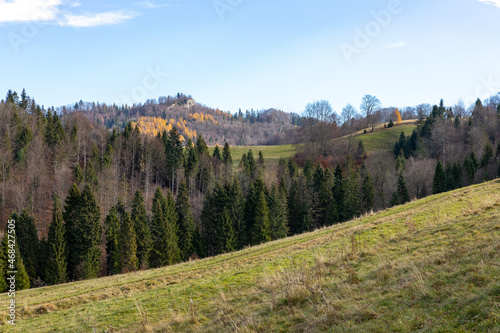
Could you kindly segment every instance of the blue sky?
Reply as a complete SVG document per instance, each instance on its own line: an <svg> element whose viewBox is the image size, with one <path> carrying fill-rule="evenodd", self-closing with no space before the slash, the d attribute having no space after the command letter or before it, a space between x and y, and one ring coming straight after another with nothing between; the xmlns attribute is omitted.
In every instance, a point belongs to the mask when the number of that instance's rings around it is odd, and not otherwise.
<svg viewBox="0 0 500 333"><path fill-rule="evenodd" d="M386 1L372 0L142 0L132 1L0 0L0 95L4 95L8 89L20 91L24 88L39 103L49 107L72 104L79 100L112 103L132 103L182 92L192 95L198 102L232 112L242 109L259 109L273 107L293 112L302 112L307 103L322 99L329 100L338 113L348 102L358 107L364 94L376 95L384 106L404 106L438 102L442 97L449 106L461 99L470 104L478 97L485 98L500 91L500 45L498 38L500 27L500 0L390 0Z"/></svg>

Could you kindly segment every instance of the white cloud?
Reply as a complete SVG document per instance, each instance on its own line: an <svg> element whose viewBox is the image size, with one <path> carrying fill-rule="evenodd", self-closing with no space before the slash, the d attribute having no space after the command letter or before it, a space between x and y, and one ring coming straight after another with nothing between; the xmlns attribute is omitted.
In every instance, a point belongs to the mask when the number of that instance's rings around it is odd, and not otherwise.
<svg viewBox="0 0 500 333"><path fill-rule="evenodd" d="M170 7L173 5L169 4L155 4L148 0L147 0L137 3L137 5L142 7L143 8L151 9L153 8L157 8Z"/></svg>
<svg viewBox="0 0 500 333"><path fill-rule="evenodd" d="M495 6L500 8L500 0L477 0L480 2L491 5Z"/></svg>
<svg viewBox="0 0 500 333"><path fill-rule="evenodd" d="M89 13L77 15L70 11L71 8L81 7L83 5L77 0L68 1L64 0L0 0L0 24L5 23L36 22L40 21L49 24L72 27L92 27L118 24L135 17L137 13L120 11L99 13Z"/></svg>
<svg viewBox="0 0 500 333"><path fill-rule="evenodd" d="M89 14L81 15L65 14L63 19L59 20L58 24L62 26L79 27L91 27L118 24L133 18L137 15L135 13L113 12L106 12L108 13Z"/></svg>
<svg viewBox="0 0 500 333"><path fill-rule="evenodd" d="M50 21L55 20L62 2L61 0L14 0L12 1L0 0L0 22L15 22L38 21Z"/></svg>
<svg viewBox="0 0 500 333"><path fill-rule="evenodd" d="M398 48L402 47L407 46L407 43L403 41L398 42L394 43L393 43L385 46L381 48L384 49L391 49Z"/></svg>

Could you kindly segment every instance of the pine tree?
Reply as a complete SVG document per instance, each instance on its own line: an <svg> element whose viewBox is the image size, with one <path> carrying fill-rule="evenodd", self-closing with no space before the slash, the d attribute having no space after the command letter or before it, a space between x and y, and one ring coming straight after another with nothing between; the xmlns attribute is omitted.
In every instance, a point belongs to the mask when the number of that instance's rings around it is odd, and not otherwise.
<svg viewBox="0 0 500 333"><path fill-rule="evenodd" d="M86 279L97 278L100 270L100 265L101 249L100 251L101 239L100 209L96 201L93 191L89 185L86 185L82 191L80 203L80 215L77 221L76 229L77 235L76 240L75 248L79 259L80 271L79 277Z"/></svg>
<svg viewBox="0 0 500 333"><path fill-rule="evenodd" d="M233 229L237 239L236 249L242 249L245 245L245 212L245 198L239 182L236 176L229 185L228 183L227 192L228 198L227 205L230 218L233 224Z"/></svg>
<svg viewBox="0 0 500 333"><path fill-rule="evenodd" d="M369 174L368 174L364 177L362 185L363 202L364 210L367 212L371 210L373 208L374 204L374 187L373 183Z"/></svg>
<svg viewBox="0 0 500 333"><path fill-rule="evenodd" d="M346 162L346 171L347 171L345 179L345 207L344 205L345 213L345 219L351 219L360 215L362 211L362 195L360 185L359 173L358 169L355 165L353 158L349 156Z"/></svg>
<svg viewBox="0 0 500 333"><path fill-rule="evenodd" d="M391 199L390 204L391 208L392 207L396 206L400 204L397 192L394 192Z"/></svg>
<svg viewBox="0 0 500 333"><path fill-rule="evenodd" d="M196 145L196 149L198 153L198 156L200 156L204 154L208 154L208 147L206 143L201 134L198 134Z"/></svg>
<svg viewBox="0 0 500 333"><path fill-rule="evenodd" d="M73 174L74 180L77 185L81 184L81 181L82 183L84 177L83 172L81 168L79 163L77 163L73 168Z"/></svg>
<svg viewBox="0 0 500 333"><path fill-rule="evenodd" d="M134 198L132 203L132 207L131 218L134 224L135 231L137 238L137 249L138 269L144 269L148 268L149 264L149 257L152 246L152 239L150 227L148 221L147 213L142 193L139 189L135 193Z"/></svg>
<svg viewBox="0 0 500 333"><path fill-rule="evenodd" d="M245 230L243 231L244 235L244 244L247 245L252 244L252 234L255 226L256 220L256 213L257 205L261 192L264 192L265 188L265 184L261 178L258 178L251 184L248 190L246 198L245 209Z"/></svg>
<svg viewBox="0 0 500 333"><path fill-rule="evenodd" d="M302 233L310 230L312 223L312 204L310 196L310 192L307 187L305 179L301 174L292 181L289 193L288 202L289 219L290 234L293 235Z"/></svg>
<svg viewBox="0 0 500 333"><path fill-rule="evenodd" d="M85 171L85 180L86 184L94 188L98 185L97 174L94 165L92 161L89 161L87 164Z"/></svg>
<svg viewBox="0 0 500 333"><path fill-rule="evenodd" d="M213 154L212 156L218 161L222 161L222 158L219 146L217 144L216 147L214 149Z"/></svg>
<svg viewBox="0 0 500 333"><path fill-rule="evenodd" d="M308 184L309 185L313 184L312 183L313 177L313 173L314 165L313 161L310 157L306 160L303 171L304 177L305 177Z"/></svg>
<svg viewBox="0 0 500 333"><path fill-rule="evenodd" d="M179 188L179 191L176 202L176 207L177 213L179 220L179 232L178 236L179 240L179 245L181 256L181 260L186 261L194 253L193 240L195 229L194 221L189 200L189 196L188 189L186 182L182 181Z"/></svg>
<svg viewBox="0 0 500 333"><path fill-rule="evenodd" d="M435 172L432 191L433 194L438 194L444 192L446 189L446 177L444 169L442 164L440 160L436 167Z"/></svg>
<svg viewBox="0 0 500 333"><path fill-rule="evenodd" d="M73 184L69 191L65 201L63 216L66 228L66 243L69 245L68 250L68 279L72 280L76 278L76 269L79 262L79 255L78 250L74 247L77 243L77 237L79 237L77 233L77 220L80 215L80 191L77 185Z"/></svg>
<svg viewBox="0 0 500 333"><path fill-rule="evenodd" d="M112 275L117 274L121 272L119 247L120 245L120 222L117 214L117 210L116 206L113 206L106 217L104 222L106 230L105 232L106 240L107 263L108 269L108 275Z"/></svg>
<svg viewBox="0 0 500 333"><path fill-rule="evenodd" d="M476 173L476 169L474 165L474 163L470 158L466 158L464 161L464 163L463 167L467 176L467 181L468 179L469 184L472 184L474 181Z"/></svg>
<svg viewBox="0 0 500 333"><path fill-rule="evenodd" d="M37 277L40 276L38 261L38 257L40 249L38 235L33 217L28 214L26 210L23 210L20 215L12 214L11 219L16 221L16 243L18 244L20 255L24 260L25 266L30 279L31 285Z"/></svg>
<svg viewBox="0 0 500 333"><path fill-rule="evenodd" d="M16 253L16 261L15 266L17 272L16 277L16 290L22 290L29 289L31 285L29 274L27 272L24 264L23 259L18 252L17 250ZM17 243L16 246L17 248Z"/></svg>
<svg viewBox="0 0 500 333"><path fill-rule="evenodd" d="M404 176L402 172L401 171L398 178L397 191L398 200L400 204L404 204L410 201L410 198L406 183Z"/></svg>
<svg viewBox="0 0 500 333"><path fill-rule="evenodd" d="M137 270L138 263L137 258L137 250L136 235L133 222L128 212L124 212L122 215L120 233L119 253L120 263L120 268L122 273L131 272Z"/></svg>
<svg viewBox="0 0 500 333"><path fill-rule="evenodd" d="M8 230L6 229L4 236L1 243L0 244L0 293L2 293L8 289L8 284L6 279L8 261Z"/></svg>
<svg viewBox="0 0 500 333"><path fill-rule="evenodd" d="M54 200L53 216L51 224L49 228L48 237L48 245L47 243L48 252L46 266L46 282L50 284L56 284L65 283L68 277L67 272L68 247L66 241L66 232L62 212L61 204L59 199L57 196Z"/></svg>
<svg viewBox="0 0 500 333"><path fill-rule="evenodd" d="M483 154L481 161L481 167L484 168L489 165L491 161L493 158L493 149L490 143L489 142L485 145L484 149Z"/></svg>
<svg viewBox="0 0 500 333"><path fill-rule="evenodd" d="M269 217L269 209L267 205L266 198L264 192L260 192L256 207L255 216L255 222L254 227L252 231L252 244L255 245L266 242L271 241L271 223Z"/></svg>
<svg viewBox="0 0 500 333"><path fill-rule="evenodd" d="M171 177L171 191L174 192L175 180L175 174L176 170L180 167L183 156L183 149L181 140L180 135L175 127L169 132L169 139L165 148L167 165L167 169Z"/></svg>

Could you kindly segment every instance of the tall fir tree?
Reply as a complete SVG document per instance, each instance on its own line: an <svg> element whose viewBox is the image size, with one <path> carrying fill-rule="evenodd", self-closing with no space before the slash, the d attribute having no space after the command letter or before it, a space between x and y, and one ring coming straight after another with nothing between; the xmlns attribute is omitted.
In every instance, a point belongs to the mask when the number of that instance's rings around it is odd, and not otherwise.
<svg viewBox="0 0 500 333"><path fill-rule="evenodd" d="M126 273L131 272L137 270L138 263L137 256L137 250L136 235L133 222L128 212L124 212L122 215L121 221L119 249L120 267L122 273Z"/></svg>
<svg viewBox="0 0 500 333"><path fill-rule="evenodd" d="M410 198L406 183L404 176L402 172L400 172L398 179L397 190L398 200L400 204L404 204L410 201Z"/></svg>
<svg viewBox="0 0 500 333"><path fill-rule="evenodd" d="M357 217L361 214L362 210L362 195L360 186L359 171L354 162L353 158L349 156L346 163L345 192L345 205L344 207L346 216L343 218L347 219L351 219Z"/></svg>
<svg viewBox="0 0 500 333"><path fill-rule="evenodd" d="M68 250L68 246L66 240L66 231L63 219L61 203L58 197L55 197L54 202L53 215L51 224L49 228L47 244L47 252L48 250L46 266L46 282L50 284L58 284L65 283L68 277L67 272Z"/></svg>
<svg viewBox="0 0 500 333"><path fill-rule="evenodd" d="M80 198L81 194L77 185L73 184L66 198L64 207L63 218L66 228L66 243L69 245L68 250L68 265L67 269L68 273L68 279L73 281L76 277L76 270L79 263L79 259L78 250L74 247L77 243L77 220L80 215Z"/></svg>
<svg viewBox="0 0 500 333"><path fill-rule="evenodd" d="M236 250L237 246L237 239L234 230L233 226L228 209L225 207L222 212L221 219L217 234L218 247L221 253L228 253Z"/></svg>
<svg viewBox="0 0 500 333"><path fill-rule="evenodd" d="M334 184L332 190L332 204L330 209L332 217L333 222L336 223L340 222L345 221L346 217L345 208L345 200L346 192L345 185L343 177L343 172L340 164L337 164L334 175Z"/></svg>
<svg viewBox="0 0 500 333"><path fill-rule="evenodd" d="M188 260L190 256L194 254L193 238L195 230L195 226L190 204L189 197L189 193L187 185L185 181L182 181L179 188L179 191L176 202L176 209L179 221L179 225L178 234L180 252L182 261Z"/></svg>
<svg viewBox="0 0 500 333"><path fill-rule="evenodd" d="M290 234L293 235L302 233L310 230L312 223L312 203L309 191L304 176L300 175L294 178L290 187L288 200L289 222Z"/></svg>
<svg viewBox="0 0 500 333"><path fill-rule="evenodd" d="M230 218L233 224L233 229L237 239L236 249L242 249L245 245L245 240L246 238L244 234L245 226L245 198L238 179L234 177L231 183L227 187L227 191L228 198L227 205Z"/></svg>
<svg viewBox="0 0 500 333"><path fill-rule="evenodd" d="M180 166L182 161L183 155L183 148L179 133L175 127L169 132L169 137L165 149L166 155L167 169L171 178L170 179L171 187L171 192L175 192L175 173Z"/></svg>
<svg viewBox="0 0 500 333"><path fill-rule="evenodd" d="M214 149L213 154L212 156L218 161L222 161L222 157L220 149L218 145L216 145Z"/></svg>
<svg viewBox="0 0 500 333"><path fill-rule="evenodd" d="M288 214L287 195L285 191L280 191L278 187L275 184L270 191L269 200L269 216L271 223L271 239L274 240L285 238L288 234L289 230L288 225Z"/></svg>
<svg viewBox="0 0 500 333"><path fill-rule="evenodd" d="M77 221L76 229L77 233L75 248L79 259L79 265L78 269L79 277L83 279L89 279L98 277L100 267L101 249L100 251L101 239L100 210L92 189L89 185L86 185L82 191L80 203L80 215Z"/></svg>
<svg viewBox="0 0 500 333"><path fill-rule="evenodd" d="M231 166L232 164L232 159L230 147L228 143L226 142L224 145L222 155L222 159L223 163L227 166Z"/></svg>
<svg viewBox="0 0 500 333"><path fill-rule="evenodd" d="M6 279L8 268L7 270L8 264L8 229L6 228L4 235L0 244L0 293L2 293L8 289L8 284Z"/></svg>
<svg viewBox="0 0 500 333"><path fill-rule="evenodd" d="M104 221L105 229L106 245L107 261L108 275L112 275L117 274L121 272L119 246L120 248L120 222L118 217L117 212L116 206L113 206L110 210Z"/></svg>
<svg viewBox="0 0 500 333"><path fill-rule="evenodd" d="M436 167L433 182L432 193L434 194L438 194L444 192L446 189L446 177L445 172L443 166L443 164L439 161Z"/></svg>
<svg viewBox="0 0 500 333"><path fill-rule="evenodd" d="M152 237L150 227L148 221L147 212L144 201L142 193L139 189L135 193L134 198L132 202L131 218L134 224L135 231L137 238L137 249L138 269L145 269L149 267L149 257L152 247Z"/></svg>
<svg viewBox="0 0 500 333"><path fill-rule="evenodd" d="M12 214L10 219L16 221L16 243L18 244L20 255L23 259L25 267L30 279L31 285L40 275L38 262L40 247L38 235L33 217L25 210L23 210L20 215Z"/></svg>
<svg viewBox="0 0 500 333"><path fill-rule="evenodd" d="M255 222L254 227L252 231L252 244L255 245L271 241L272 232L271 227L271 222L269 218L269 209L267 205L266 196L263 191L261 192L257 201L256 209L255 214Z"/></svg>
<svg viewBox="0 0 500 333"><path fill-rule="evenodd" d="M174 197L170 191L168 191L166 199L165 211L164 212L166 220L167 226L166 232L167 240L167 251L166 256L168 265L172 265L181 261L181 253L179 247L178 240L179 242L178 233L178 219Z"/></svg>

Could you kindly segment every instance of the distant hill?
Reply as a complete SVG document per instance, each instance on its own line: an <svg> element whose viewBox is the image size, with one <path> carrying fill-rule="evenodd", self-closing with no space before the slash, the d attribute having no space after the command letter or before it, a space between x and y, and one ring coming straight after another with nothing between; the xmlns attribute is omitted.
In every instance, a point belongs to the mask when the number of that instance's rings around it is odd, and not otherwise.
<svg viewBox="0 0 500 333"><path fill-rule="evenodd" d="M217 257L152 270L17 292L18 325L7 328L9 332L84 332L95 331L144 332L161 331L198 332L225 331L293 331L314 332L329 331L354 332L469 331L494 332L499 328L498 303L500 295L499 275L500 231L498 223L500 217L499 180L433 196L346 223ZM0 299L3 308L9 300L4 293Z"/></svg>
<svg viewBox="0 0 500 333"><path fill-rule="evenodd" d="M205 106L195 101L191 96L179 93L175 96L161 97L156 100L150 100L143 104L125 105L120 106L95 103L86 103L82 101L73 105L59 109L61 113L82 112L90 121L94 121L109 128L117 127L124 128L129 122L142 123L146 134L156 135L158 130L168 130L176 126L185 138L195 138L197 134L202 134L209 145L223 145L226 141L231 145L266 145L287 144L294 143L294 135L288 132L295 130L300 121L299 115L274 109L260 110L246 110L233 114Z"/></svg>

